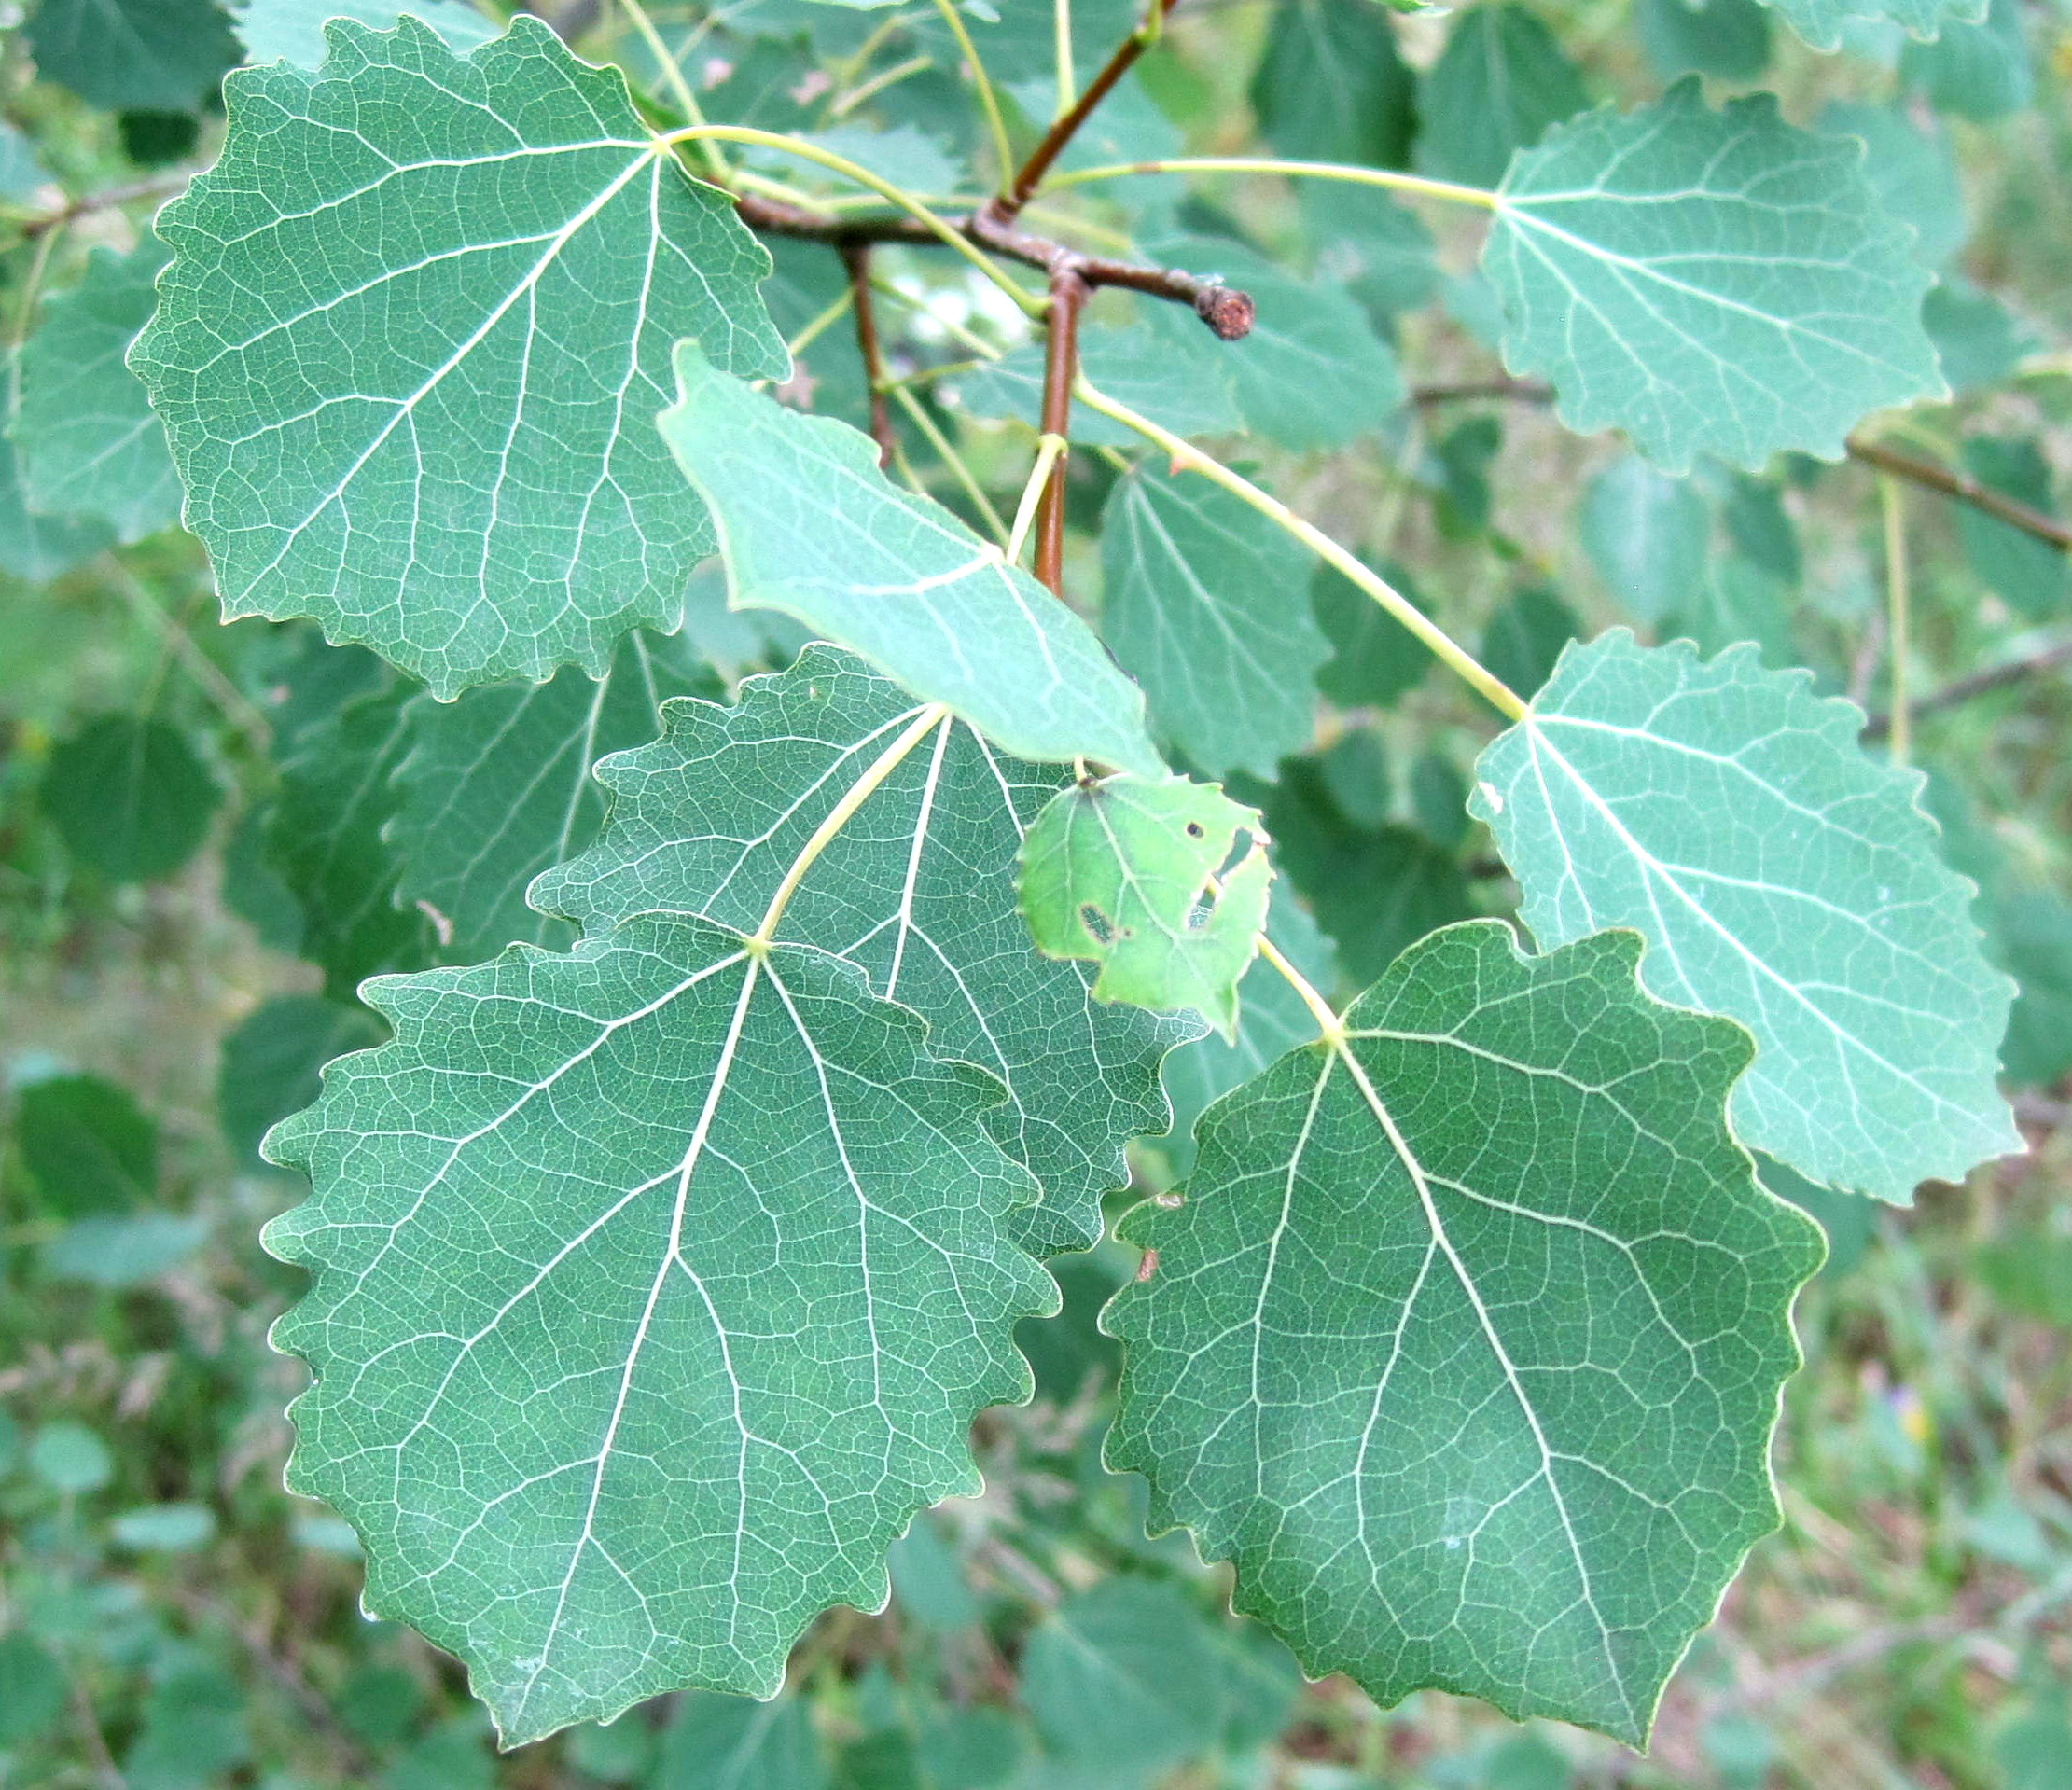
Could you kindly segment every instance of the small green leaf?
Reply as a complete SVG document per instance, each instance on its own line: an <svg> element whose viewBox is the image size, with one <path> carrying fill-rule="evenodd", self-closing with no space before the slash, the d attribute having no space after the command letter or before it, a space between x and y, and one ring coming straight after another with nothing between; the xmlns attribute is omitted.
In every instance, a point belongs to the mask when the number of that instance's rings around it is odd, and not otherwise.
<svg viewBox="0 0 2072 1790"><path fill-rule="evenodd" d="M2043 346L2035 330L2015 317L1996 298L1947 272L1923 301L1923 323L1936 348L1943 376L1953 392L1962 395L2006 381L2024 357Z"/></svg>
<svg viewBox="0 0 2072 1790"><path fill-rule="evenodd" d="M828 1777L805 1700L788 1696L768 1702L709 1693L693 1693L681 1699L662 1741L662 1751L648 1790L823 1790Z"/></svg>
<svg viewBox="0 0 2072 1790"><path fill-rule="evenodd" d="M1971 888L1937 860L1934 826L1918 806L1921 774L1870 758L1859 749L1860 710L1814 694L1807 673L1764 671L1748 646L1703 662L1688 643L1645 650L1620 629L1571 649L1525 717L1483 752L1474 804L1522 886L1522 914L1544 950L1612 925L1634 925L1649 939L1642 978L1661 998L1739 1020L1756 1034L1759 1053L1733 1094L1737 1134L1815 1179L1903 1204L1925 1178L1960 1179L1976 1162L2023 1147L1994 1078L2012 987L1985 963L1968 911Z"/></svg>
<svg viewBox="0 0 2072 1790"><path fill-rule="evenodd" d="M14 1131L22 1164L38 1186L49 1213L68 1218L131 1212L152 1202L158 1181L158 1128L123 1088L93 1075L54 1076L30 1084L18 1098Z"/></svg>
<svg viewBox="0 0 2072 1790"><path fill-rule="evenodd" d="M981 1489L966 1436L979 1408L1028 1395L1028 1369L1008 1340L1016 1317L1056 1309L1054 1285L1002 1232L1006 1214L1036 1191L978 1122L1000 1088L984 1071L929 1059L920 1019L868 993L860 971L806 947L751 948L741 935L686 915L646 914L559 957L517 945L488 965L378 980L369 997L396 1029L396 1042L331 1065L320 1102L268 1134L267 1156L310 1173L313 1198L268 1227L268 1248L313 1270L311 1294L275 1327L276 1344L311 1361L315 1384L298 1400L290 1484L352 1519L368 1549L367 1608L408 1621L466 1660L508 1745L689 1684L768 1698L780 1689L786 1653L813 1615L839 1601L876 1610L888 1595L884 1550L920 1507Z"/></svg>
<svg viewBox="0 0 2072 1790"><path fill-rule="evenodd" d="M17 1747L38 1740L56 1726L66 1706L69 1686L63 1669L30 1635L17 1631L0 1638L0 1746Z"/></svg>
<svg viewBox="0 0 2072 1790"><path fill-rule="evenodd" d="M0 121L0 198L20 202L31 201L51 177L39 160L31 139L14 125Z"/></svg>
<svg viewBox="0 0 2072 1790"><path fill-rule="evenodd" d="M183 867L200 848L222 798L221 787L179 730L163 722L106 714L55 747L44 772L39 799L75 859L117 882L160 881Z"/></svg>
<svg viewBox="0 0 2072 1790"><path fill-rule="evenodd" d="M1641 46L1655 75L1666 82L1691 71L1732 81L1751 81L1760 76L1770 61L1772 34L1770 10L1758 0L1642 0L1635 12Z"/></svg>
<svg viewBox="0 0 2072 1790"><path fill-rule="evenodd" d="M1433 297L1440 278L1435 240L1417 215L1372 187L1325 180L1300 182L1299 198L1306 233L1314 248L1314 272L1322 279L1343 284L1372 313L1390 316L1420 307Z"/></svg>
<svg viewBox="0 0 2072 1790"><path fill-rule="evenodd" d="M117 1544L137 1551L188 1552L210 1541L216 1532L216 1517L207 1506L189 1503L174 1503L142 1506L121 1513L113 1519L110 1532Z"/></svg>
<svg viewBox="0 0 2072 1790"><path fill-rule="evenodd" d="M1996 892L1984 907L1984 915L1997 955L2017 980L2019 992L2010 1014L2002 1055L2009 1078L2018 1085L2049 1087L2072 1067L2072 907L2052 891L2018 886Z"/></svg>
<svg viewBox="0 0 2072 1790"><path fill-rule="evenodd" d="M1272 877L1257 812L1231 801L1217 787L1174 776L1157 783L1124 775L1076 783L1060 791L1039 813L1022 845L1018 883L1022 906L1038 950L1053 957L1098 962L1103 967L1092 992L1098 999L1164 1010L1193 1008L1231 1041L1237 1019L1236 986L1256 953ZM1251 835L1242 860L1228 868L1240 832ZM1207 891L1211 879L1220 880L1220 894Z"/></svg>
<svg viewBox="0 0 2072 1790"><path fill-rule="evenodd" d="M1457 14L1439 60L1421 84L1416 164L1422 173L1469 185L1494 187L1504 176L1513 152L1537 143L1551 126L1583 109L1589 104L1582 78L1549 28L1533 13L1515 4L1484 4Z"/></svg>
<svg viewBox="0 0 2072 1790"><path fill-rule="evenodd" d="M1516 590L1490 617L1481 640L1481 657L1486 667L1521 697L1531 697L1550 677L1566 644L1580 637L1582 623L1566 603L1551 588L1532 583Z"/></svg>
<svg viewBox="0 0 2072 1790"><path fill-rule="evenodd" d="M1023 1654L1020 1692L1050 1755L1064 1761L1098 1765L1125 1783L1212 1748L1221 1712L1221 1669L1213 1630L1201 1610L1173 1585L1118 1576L1065 1601L1030 1633Z"/></svg>
<svg viewBox="0 0 2072 1790"><path fill-rule="evenodd" d="M1842 47L1846 30L1863 21L1890 21L1916 39L1934 39L1940 31L1947 35L1958 21L1975 21L1985 14L1985 0L1763 0L1775 8L1799 36L1817 49L1830 51Z"/></svg>
<svg viewBox="0 0 2072 1790"><path fill-rule="evenodd" d="M405 13L430 26L454 51L465 53L495 36L504 28L464 0L231 0L232 17L250 62L262 63L284 60L313 69L323 62L327 50L323 27L328 19L345 17L373 29L391 30Z"/></svg>
<svg viewBox="0 0 2072 1790"><path fill-rule="evenodd" d="M397 906L400 864L382 836L400 801L392 781L412 744L407 707L413 691L400 684L349 701L330 718L310 728L281 765L280 790L262 827L261 862L278 878L301 911L302 932L298 953L325 970L327 994L349 1002L362 978L383 971L414 969L431 961L436 927L421 909Z"/></svg>
<svg viewBox="0 0 2072 1790"><path fill-rule="evenodd" d="M1703 656L1711 657L1743 642L1755 644L1760 663L1773 670L1786 670L1797 660L1790 623L1791 592L1772 572L1736 554L1713 559L1687 583L1684 599L1662 620L1661 635L1665 638L1680 636L1693 642Z"/></svg>
<svg viewBox="0 0 2072 1790"><path fill-rule="evenodd" d="M1101 521L1104 582L1103 634L1118 659L1144 684L1157 729L1201 769L1214 773L1240 768L1271 777L1276 760L1307 745L1314 728L1313 677L1331 648L1302 601L1314 567L1310 552L1258 512L1203 479L1176 476L1147 464L1116 482Z"/></svg>
<svg viewBox="0 0 2072 1790"><path fill-rule="evenodd" d="M275 997L252 1010L224 1040L216 1088L218 1116L227 1139L245 1166L267 1167L257 1154L259 1141L273 1123L313 1102L321 1092L320 1072L326 1063L347 1052L373 1048L383 1041L386 1034L379 1020L366 1008L303 993Z"/></svg>
<svg viewBox="0 0 2072 1790"><path fill-rule="evenodd" d="M1966 504L1957 508L1958 533L1973 573L2028 622L2044 621L2063 610L2068 584L2066 556L2051 545ZM1982 485L2049 517L2055 512L2052 469L2034 438L1979 436L1963 442L1964 466Z"/></svg>
<svg viewBox="0 0 2072 1790"><path fill-rule="evenodd" d="M45 583L77 566L114 542L114 530L99 518L44 515L31 510L23 485L23 468L12 436L21 409L21 354L11 347L0 354L0 400L5 400L6 428L0 431L0 570L32 583Z"/></svg>
<svg viewBox="0 0 2072 1790"><path fill-rule="evenodd" d="M1865 146L1864 173L1880 204L1891 217L1914 227L1918 257L1927 266L1940 268L1960 249L1969 227L1953 145L1946 132L1931 121L1925 129L1902 106L1856 104L1829 100L1819 111L1815 126L1823 135L1856 138Z"/></svg>
<svg viewBox="0 0 2072 1790"><path fill-rule="evenodd" d="M211 0L34 0L24 31L38 75L65 86L90 104L110 110L190 111L212 92L220 76L240 59L229 21Z"/></svg>
<svg viewBox="0 0 2072 1790"><path fill-rule="evenodd" d="M1340 707L1388 707L1421 682L1433 659L1430 648L1335 567L1320 563L1314 574L1311 590L1313 612L1334 649L1334 657L1317 672L1317 687ZM1388 582L1420 611L1430 612L1407 570L1385 562L1380 568Z"/></svg>
<svg viewBox="0 0 2072 1790"><path fill-rule="evenodd" d="M1397 51L1395 35L1382 11L1367 0L1293 0L1273 9L1265 54L1250 86L1250 101L1265 140L1284 158L1387 167L1407 166L1415 120L1415 80Z"/></svg>
<svg viewBox="0 0 2072 1790"><path fill-rule="evenodd" d="M130 355L165 425L188 492L187 520L210 549L228 616L316 617L330 639L364 641L447 697L474 683L543 675L570 661L602 676L619 637L637 623L674 630L685 580L714 537L650 423L666 398L670 348L687 335L741 373L783 377L788 361L754 290L770 263L720 193L689 180L633 108L620 75L577 62L545 24L521 13L508 33L463 58L409 14L389 34L338 21L321 73L281 62L238 72L227 82L229 128L221 158L156 220L175 258L160 280L159 311Z"/></svg>
<svg viewBox="0 0 2072 1790"><path fill-rule="evenodd" d="M1631 453L1610 463L1590 482L1579 524L1582 543L1606 590L1625 612L1645 622L1653 622L1674 607L1706 558L1712 522L1704 501L1687 480L1665 475Z"/></svg>
<svg viewBox="0 0 2072 1790"><path fill-rule="evenodd" d="M75 1496L103 1488L114 1478L115 1463L105 1444L95 1432L76 1422L57 1422L40 1427L28 1450L27 1464L33 1476L60 1495Z"/></svg>
<svg viewBox="0 0 2072 1790"><path fill-rule="evenodd" d="M1545 375L1555 384L1562 421L1581 434L1619 426L1666 472L1682 473L1704 451L1754 469L1782 448L1840 459L1846 432L1867 412L1943 390L1918 311L1931 278L1877 204L1856 146L1787 126L1767 94L1707 109L1694 76L1656 103L1622 116L1606 108L1575 119L1512 160L1481 260L1508 314L1504 358L1513 373Z"/></svg>
<svg viewBox="0 0 2072 1790"><path fill-rule="evenodd" d="M784 937L843 956L866 971L876 990L925 1018L936 1055L977 1062L1005 1083L1008 1098L980 1118L1000 1147L1036 1176L1042 1199L1008 1217L1014 1239L1037 1256L1088 1247L1101 1236L1101 1196L1128 1183L1123 1144L1168 1124L1157 1077L1164 1051L1198 1034L1193 1024L1092 1000L1089 970L1037 955L1016 903L1012 876L1023 832L1071 773L1000 756L966 726L950 722L911 749L810 867L785 912ZM611 798L609 825L591 851L535 883L534 902L597 932L647 909L695 911L745 931L756 926L802 846L920 712L912 698L841 648L812 645L789 672L745 681L736 708L690 700L670 704L661 742L605 759L596 773Z"/></svg>
<svg viewBox="0 0 2072 1790"><path fill-rule="evenodd" d="M402 905L426 904L442 928L441 948L451 961L479 961L514 940L563 948L573 938L573 927L526 906L525 892L534 876L587 848L602 826L606 795L591 771L604 755L651 741L661 731L660 704L666 697L716 693L716 683L674 641L652 640L637 631L621 641L608 677L598 682L569 667L546 685L504 685L476 688L445 705L420 695L406 713L410 749L394 774L399 801L383 837L401 865L397 898Z"/></svg>
<svg viewBox="0 0 2072 1790"><path fill-rule="evenodd" d="M1816 1228L1759 1188L1723 1117L1726 1093L1750 1049L1739 1026L1654 1002L1634 979L1641 939L1613 932L1537 959L1522 955L1500 922L1449 927L1409 950L1345 1014L1346 1043L1296 1050L1203 1115L1185 1194L1139 1206L1121 1229L1147 1259L1103 1316L1126 1345L1122 1396L1106 1459L1152 1480L1151 1528L1189 1527L1203 1558L1234 1563L1234 1604L1286 1639L1311 1677L1344 1670L1384 1704L1427 1686L1485 1698L1515 1718L1550 1714L1641 1744L1664 1682L1752 1543L1778 1521L1767 1459L1781 1382L1797 1364L1789 1303L1821 1256Z"/></svg>
<svg viewBox="0 0 2072 1790"><path fill-rule="evenodd" d="M2035 76L2019 0L1993 0L1989 7L1969 5L1953 16L1933 43L1910 43L1901 56L1899 75L1908 87L1922 91L1937 110L1985 124L2027 108L2034 99Z"/></svg>
<svg viewBox="0 0 2072 1790"><path fill-rule="evenodd" d="M167 258L163 246L148 234L125 257L96 248L77 285L47 300L41 321L21 352L21 399L10 428L20 456L25 501L36 511L105 520L122 542L133 542L178 521L182 496L161 425L150 409L144 385L124 365L124 354L156 305L154 279Z"/></svg>
<svg viewBox="0 0 2072 1790"><path fill-rule="evenodd" d="M1010 752L1041 762L1089 758L1153 775L1163 767L1143 728L1143 696L1115 666L1090 630L1041 586L939 505L894 487L878 468L876 445L847 423L799 415L712 367L693 343L678 349L678 402L662 415L662 433L718 522L733 608L776 608L855 652L925 700L942 702Z"/></svg>

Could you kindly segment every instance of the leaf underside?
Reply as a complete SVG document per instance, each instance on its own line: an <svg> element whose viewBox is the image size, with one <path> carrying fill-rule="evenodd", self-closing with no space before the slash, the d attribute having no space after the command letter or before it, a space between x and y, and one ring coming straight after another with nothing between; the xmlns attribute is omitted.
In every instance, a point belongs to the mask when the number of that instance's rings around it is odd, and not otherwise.
<svg viewBox="0 0 2072 1790"><path fill-rule="evenodd" d="M981 1487L966 1436L979 1408L1028 1395L1029 1371L1008 1339L1015 1319L1056 1309L1055 1286L1002 1232L1002 1219L1034 1191L978 1122L1000 1090L984 1072L929 1059L920 1020L869 993L855 968L806 947L746 952L742 936L686 915L651 914L556 957L519 945L487 965L377 980L368 999L395 1026L395 1042L331 1065L320 1102L270 1132L266 1154L310 1173L313 1196L268 1228L267 1247L315 1274L311 1292L273 1333L317 1378L298 1402L290 1485L340 1509L367 1545L367 1607L406 1621L464 1659L508 1745L689 1684L769 1698L803 1626L831 1603L883 1606L885 1549L919 1508Z"/></svg>
<svg viewBox="0 0 2072 1790"><path fill-rule="evenodd" d="M1940 863L1933 823L1919 809L1920 773L1871 760L1858 746L1859 710L1813 694L1809 673L1764 671L1751 645L1703 662L1688 641L1648 650L1620 629L1567 650L1525 718L1483 752L1471 809L1489 825L1523 891L1522 916L1544 948L1613 926L1634 926L1650 939L1642 978L1659 997L1738 1020L1755 1034L1759 1052L1731 1102L1738 1135L1816 1180L1904 1204L1923 1178L1958 1179L1977 1161L2023 1147L1994 1080L2012 986L1985 963L1968 910L1972 886Z"/></svg>
<svg viewBox="0 0 2072 1790"><path fill-rule="evenodd" d="M1637 936L1607 933L1541 958L1522 957L1502 923L1470 921L1418 942L1347 1012L1348 1047L1300 1048L1204 1114L1184 1197L1138 1207L1121 1235L1156 1255L1109 1305L1103 1325L1128 1346L1109 1464L1150 1477L1153 1529L1187 1525L1205 1557L1235 1563L1235 1604L1287 1639L1312 1677L1343 1670L1384 1704L1430 1686L1484 1698L1515 1717L1555 1715L1640 1743L1662 1686L1753 1542L1777 1521L1767 1453L1782 1381L1798 1365L1787 1308L1821 1257L1817 1228L1759 1188L1721 1113L1749 1044L1732 1023L1661 1006L1636 984Z"/></svg>
<svg viewBox="0 0 2072 1790"><path fill-rule="evenodd" d="M784 934L858 964L875 990L926 1018L934 1054L974 1062L1001 1079L1008 1096L981 1118L1000 1147L1036 1174L1041 1201L1008 1214L1009 1231L1038 1256L1088 1247L1101 1235L1100 1196L1128 1182L1122 1146L1131 1136L1165 1131L1169 1117L1157 1078L1165 1051L1199 1034L1194 1022L1092 1000L1088 970L1037 955L1015 902L1012 871L1024 829L1070 773L1007 757L961 722L937 728L891 772L810 868L785 912ZM786 673L745 680L735 708L690 700L668 704L661 741L604 760L596 775L612 796L608 824L594 848L535 883L534 904L596 930L656 907L694 910L743 930L755 926L796 855L832 808L919 714L915 700L841 648L814 644Z"/></svg>
<svg viewBox="0 0 2072 1790"><path fill-rule="evenodd" d="M521 14L507 34L462 58L413 17L385 34L339 20L320 73L284 63L239 71L226 84L229 125L222 158L157 220L175 259L161 280L159 312L130 356L166 426L188 494L188 521L211 551L228 616L315 617L330 638L366 643L449 697L468 685L513 675L537 679L572 661L601 676L617 638L636 623L674 629L685 581L713 534L651 424L668 396L670 350L685 336L744 376L783 377L788 360L755 290L771 262L719 193L689 180L637 117L619 74L578 62L542 22Z"/></svg>

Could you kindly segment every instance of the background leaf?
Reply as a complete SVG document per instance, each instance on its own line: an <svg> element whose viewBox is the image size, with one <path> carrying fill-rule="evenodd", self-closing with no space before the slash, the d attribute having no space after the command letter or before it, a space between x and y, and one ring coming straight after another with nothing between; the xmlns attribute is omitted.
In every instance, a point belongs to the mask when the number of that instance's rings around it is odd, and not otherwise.
<svg viewBox="0 0 2072 1790"><path fill-rule="evenodd" d="M1544 23L1532 11L1513 4L1483 4L1457 14L1439 62L1421 83L1416 161L1420 172L1468 185L1495 187L1504 177L1514 151L1537 144L1549 127L1583 109L1589 104L1581 75Z"/></svg>
<svg viewBox="0 0 2072 1790"><path fill-rule="evenodd" d="M90 105L177 111L192 107L212 92L219 76L240 58L228 21L210 0L34 0L24 32L39 76L64 85Z"/></svg>
<svg viewBox="0 0 2072 1790"><path fill-rule="evenodd" d="M164 722L113 713L97 717L54 749L42 777L41 802L74 858L117 883L158 881L177 872L200 849L223 792L180 730Z"/></svg>

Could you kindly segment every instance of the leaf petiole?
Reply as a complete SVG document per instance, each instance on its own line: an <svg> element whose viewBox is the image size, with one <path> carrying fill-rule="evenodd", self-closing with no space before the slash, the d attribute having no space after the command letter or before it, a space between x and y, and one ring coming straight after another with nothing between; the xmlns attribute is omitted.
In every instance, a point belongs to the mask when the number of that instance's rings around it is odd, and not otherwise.
<svg viewBox="0 0 2072 1790"><path fill-rule="evenodd" d="M1323 179L1373 186L1414 196L1491 211L1502 208L1502 195L1486 189L1391 171L1343 164L1247 158L1177 158L1104 166L1064 173L1046 181L1045 191L1109 179L1153 173L1227 173Z"/></svg>
<svg viewBox="0 0 2072 1790"><path fill-rule="evenodd" d="M992 82L953 0L934 0L937 9L957 43L966 64L969 68L989 131L998 166L997 181L1005 183L1015 166L1011 147Z"/></svg>
<svg viewBox="0 0 2072 1790"><path fill-rule="evenodd" d="M1021 498L1009 534L1006 551L1008 563L1018 563L1028 534L1035 519L1038 504L1048 485L1053 466L1068 446L1064 438L1057 435L1046 433L1039 437L1037 456Z"/></svg>
<svg viewBox="0 0 2072 1790"><path fill-rule="evenodd" d="M1282 527L1354 583L1511 721L1524 718L1526 703L1388 583L1331 538L1257 486L1158 424L1098 391L1081 376L1074 388L1078 401L1153 442L1171 456L1175 468L1201 473Z"/></svg>

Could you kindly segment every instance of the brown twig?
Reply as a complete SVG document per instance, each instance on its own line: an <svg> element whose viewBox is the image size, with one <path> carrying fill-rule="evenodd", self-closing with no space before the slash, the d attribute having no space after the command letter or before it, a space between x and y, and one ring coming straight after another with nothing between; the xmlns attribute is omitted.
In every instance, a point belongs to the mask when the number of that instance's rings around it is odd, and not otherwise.
<svg viewBox="0 0 2072 1790"><path fill-rule="evenodd" d="M1965 503L2064 552L2072 553L2072 529L2016 500L2008 497L1974 479L1934 463L1859 437L1850 437L1847 445L1851 457L1892 475Z"/></svg>
<svg viewBox="0 0 2072 1790"><path fill-rule="evenodd" d="M2041 675L2072 663L2072 641L2065 641L2023 658L1996 665L1956 680L1908 704L1912 716L1955 707L1977 697ZM1885 714L1873 714L1868 718L1861 736L1870 740L1884 739L1889 732L1892 719Z"/></svg>
<svg viewBox="0 0 2072 1790"><path fill-rule="evenodd" d="M1054 122L1015 174L1006 189L984 207L983 213L1001 224L1008 224L1036 193L1045 175L1081 127L1159 35L1164 19L1173 9L1177 0L1150 0L1146 19L1118 48L1075 104Z"/></svg>
<svg viewBox="0 0 2072 1790"><path fill-rule="evenodd" d="M1053 272L1050 284L1050 307L1048 320L1040 432L1067 441L1073 389L1078 370L1078 321L1092 292L1080 272L1069 266ZM1039 501L1036 559L1036 576L1053 594L1062 595L1066 453L1060 451Z"/></svg>
<svg viewBox="0 0 2072 1790"><path fill-rule="evenodd" d="M83 195L51 210L20 219L18 226L23 237L33 239L85 215L149 198L170 196L185 189L192 176L185 173L127 184Z"/></svg>
<svg viewBox="0 0 2072 1790"><path fill-rule="evenodd" d="M858 348L869 391L869 433L878 446L880 468L891 465L898 445L886 396L886 382L870 281L869 245L852 242L837 245L850 283Z"/></svg>
<svg viewBox="0 0 2072 1790"><path fill-rule="evenodd" d="M1551 387L1543 382L1505 377L1497 377L1481 381L1424 384L1412 388L1410 396L1413 405L1424 407L1456 401L1504 399L1533 403L1551 403L1554 395Z"/></svg>
<svg viewBox="0 0 2072 1790"><path fill-rule="evenodd" d="M1147 268L1111 258L1087 255L1060 243L1017 230L1009 223L988 222L982 213L950 220L955 228L998 256L1053 274L1067 265L1092 287L1117 287L1190 306L1221 340L1235 340L1249 331L1255 314L1252 301L1245 294L1175 269ZM891 244L939 248L940 240L911 217L841 219L753 194L736 195L736 211L745 224L760 233L824 243L833 246Z"/></svg>

